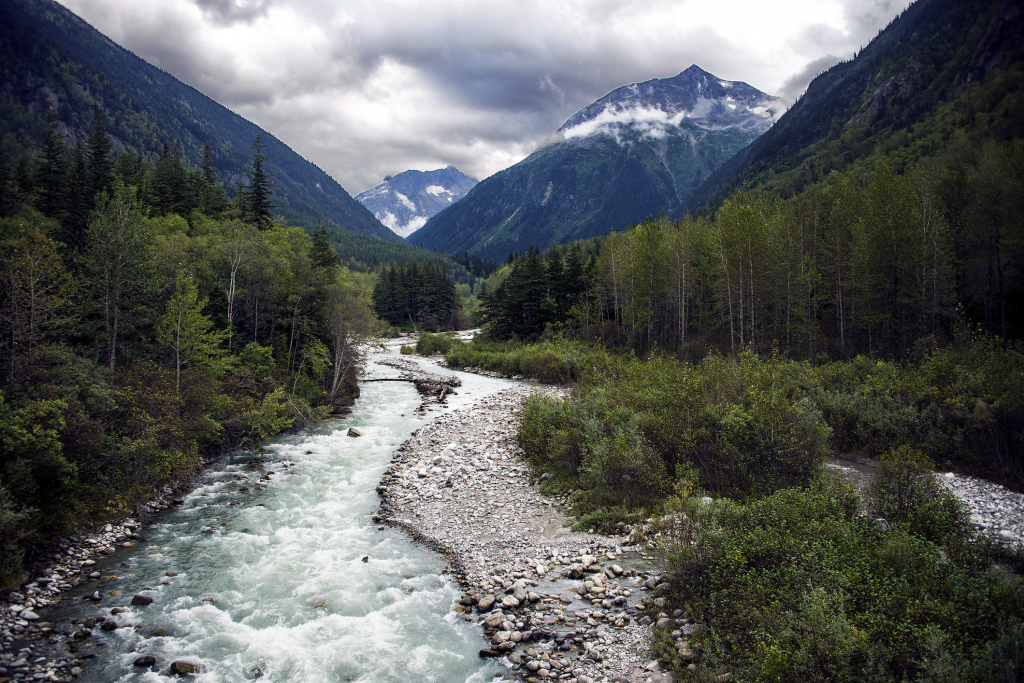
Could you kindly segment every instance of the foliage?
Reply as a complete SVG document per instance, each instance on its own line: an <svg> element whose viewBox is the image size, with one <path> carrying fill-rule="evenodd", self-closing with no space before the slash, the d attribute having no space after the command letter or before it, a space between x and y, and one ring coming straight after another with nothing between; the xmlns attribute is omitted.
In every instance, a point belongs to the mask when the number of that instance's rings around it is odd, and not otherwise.
<svg viewBox="0 0 1024 683"><path fill-rule="evenodd" d="M442 334L433 334L426 332L419 334L416 344L415 349L417 354L428 356L438 354L446 354L451 348L456 341L450 336Z"/></svg>
<svg viewBox="0 0 1024 683"><path fill-rule="evenodd" d="M1024 609L1024 592L1019 578L1005 579L986 571L991 559L964 544L961 536L947 538L943 547L905 528L885 533L859 514L854 493L822 481L807 489L782 489L765 498L744 505L725 501L710 503L694 495L681 502L672 538L688 541L664 544L675 589L669 598L708 630L689 639L700 666L724 656L731 666L746 670L742 678L755 681L814 681L993 680L978 673L993 664L993 649L1021 650L1019 635ZM1016 660L1010 680L1021 675L1018 653L1000 661L999 667Z"/></svg>
<svg viewBox="0 0 1024 683"><path fill-rule="evenodd" d="M118 159L108 184L98 183L94 210L85 214L71 203L49 217L25 204L13 215L0 218L0 321L2 364L0 413L0 579L19 578L22 545L66 535L77 523L128 514L132 508L153 498L154 490L197 473L204 459L227 448L256 443L292 426L319 420L353 397L361 345L377 327L368 298L342 268L324 229L310 238L304 230L265 221L261 230L242 221L209 180L210 168L191 176L170 145L155 170ZM103 125L94 124L93 156L77 179L103 172ZM24 199L42 196L35 189L53 170L43 166L38 174L26 174ZM220 215L173 214L194 200L220 207ZM207 184L189 188L196 178Z"/></svg>
<svg viewBox="0 0 1024 683"><path fill-rule="evenodd" d="M381 319L393 326L409 324L433 331L458 329L460 320L461 300L455 285L444 269L428 259L421 263L409 259L402 268L392 263L388 269L382 269L373 288L373 297L374 310Z"/></svg>
<svg viewBox="0 0 1024 683"><path fill-rule="evenodd" d="M956 497L935 479L932 462L921 453L904 445L897 447L882 455L866 490L869 510L875 515L898 527L906 527L909 533L940 543L950 537L963 536L968 528L968 518L966 510Z"/></svg>
<svg viewBox="0 0 1024 683"><path fill-rule="evenodd" d="M527 404L519 439L528 459L540 471L550 471L575 483L580 489L575 498L577 514L584 514L603 506L658 507L671 487L678 467L691 467L713 493L741 498L765 495L783 487L808 484L817 474L828 443L829 431L812 407L795 399L799 390L787 374L787 366L776 358L763 359L748 353L735 358L710 357L696 366L665 358L609 358L603 367L592 364L569 399L535 398Z"/></svg>

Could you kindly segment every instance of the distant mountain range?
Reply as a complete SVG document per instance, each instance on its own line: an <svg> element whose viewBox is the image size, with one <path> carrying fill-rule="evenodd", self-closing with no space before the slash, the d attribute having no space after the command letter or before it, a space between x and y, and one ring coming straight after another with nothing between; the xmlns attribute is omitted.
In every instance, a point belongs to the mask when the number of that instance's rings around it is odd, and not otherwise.
<svg viewBox="0 0 1024 683"><path fill-rule="evenodd" d="M569 118L543 147L523 161L484 180L456 204L438 214L408 238L411 243L452 253L468 253L496 260L534 245L542 248L552 243L588 237L627 227L657 213L674 211L711 172L771 127L784 108L782 101L741 82L724 81L694 65L672 78L658 79L620 87Z"/></svg>
<svg viewBox="0 0 1024 683"><path fill-rule="evenodd" d="M919 159L939 154L959 136L976 145L987 139L1004 142L1024 132L1024 13L1019 0L917 0L894 20L853 59L836 65L812 80L806 92L770 130L717 169L674 213L714 211L729 194L743 185L787 197L826 178L833 170L842 171L883 160L899 171Z"/></svg>
<svg viewBox="0 0 1024 683"><path fill-rule="evenodd" d="M44 128L43 112L48 101L55 109L67 140L82 140L88 135L95 107L100 110L115 149L138 151L145 155L158 155L165 142L177 145L185 159L198 165L204 144L210 144L219 178L230 194L238 182L247 180L253 138L260 134L269 158L264 169L273 174L275 212L294 224L310 227L322 220L330 221L346 230L395 242L403 241L350 196L335 180L269 133L112 42L74 14L52 0L4 0L0 6L0 134L10 150L16 144L37 144Z"/></svg>
<svg viewBox="0 0 1024 683"><path fill-rule="evenodd" d="M368 208L380 222L402 237L406 237L423 226L427 220L465 196L478 182L451 166L445 168L426 172L410 170L386 178L384 182L355 196L356 200Z"/></svg>

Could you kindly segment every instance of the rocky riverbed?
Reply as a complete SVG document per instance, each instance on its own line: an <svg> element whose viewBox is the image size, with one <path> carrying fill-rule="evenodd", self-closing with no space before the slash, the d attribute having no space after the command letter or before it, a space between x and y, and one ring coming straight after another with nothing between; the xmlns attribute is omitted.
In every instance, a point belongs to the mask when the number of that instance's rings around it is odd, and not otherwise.
<svg viewBox="0 0 1024 683"><path fill-rule="evenodd" d="M516 677L530 681L553 679L590 683L598 681L667 681L649 651L652 618L641 611L641 600L656 601L655 593L666 590L662 577L629 546L625 537L612 537L571 531L561 507L566 501L542 497L530 479L530 467L521 461L515 438L525 396L536 389L517 387L487 398L470 408L441 417L417 431L397 452L378 489L383 499L376 519L408 530L416 539L447 555L465 591L458 607L466 620L482 623L488 640L479 654L483 657L506 657ZM660 614L660 625L677 625L681 635L698 627L679 615Z"/></svg>
<svg viewBox="0 0 1024 683"><path fill-rule="evenodd" d="M938 476L939 480L956 495L969 511L971 526L980 532L990 536L999 542L1009 545L1018 545L1024 542L1024 494L1018 494L1000 485L975 478L956 474L949 472Z"/></svg>
<svg viewBox="0 0 1024 683"><path fill-rule="evenodd" d="M129 548L143 540L139 533L150 516L178 502L170 488L165 488L157 499L139 509L134 518L92 529L84 529L45 547L49 557L48 562L38 561L28 568L28 580L17 590L4 592L0 608L0 636L3 642L0 651L0 683L11 681L58 681L69 682L81 675L85 661L97 656L97 652L86 650L93 629L112 630L118 626L113 620L87 619L77 624L79 628L59 630L41 618L37 612L52 606L61 598L61 594L84 582L97 581L104 577L97 567L105 557L114 553L118 547ZM98 605L107 597L99 591L95 591L86 598Z"/></svg>

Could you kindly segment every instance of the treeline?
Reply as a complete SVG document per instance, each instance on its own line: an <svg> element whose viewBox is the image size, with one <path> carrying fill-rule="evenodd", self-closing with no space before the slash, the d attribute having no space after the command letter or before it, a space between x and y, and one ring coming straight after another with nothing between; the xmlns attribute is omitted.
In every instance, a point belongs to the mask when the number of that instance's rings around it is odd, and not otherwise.
<svg viewBox="0 0 1024 683"><path fill-rule="evenodd" d="M1024 144L1019 139L1008 145L956 146L941 159L897 175L882 163L869 174L832 174L827 182L785 202L745 191L733 194L710 219L650 220L635 228L592 241L596 254L584 265L583 292L570 294L564 273L575 251L555 248L541 255L531 251L500 273L507 278L483 305L494 336L529 338L547 329L638 351L667 350L698 359L709 350L735 351L745 346L769 351L773 346L795 357L849 358L861 353L898 359L910 357L916 349L950 340L959 326L974 326L1003 339L1020 339L1024 331Z"/></svg>
<svg viewBox="0 0 1024 683"><path fill-rule="evenodd" d="M429 260L419 262L412 258L402 266L392 263L388 268L380 270L372 295L374 310L381 319L393 326L399 327L407 325L435 332L442 330L453 330L463 328L462 300L452 280L444 270Z"/></svg>
<svg viewBox="0 0 1024 683"><path fill-rule="evenodd" d="M84 519L101 519L125 513L152 496L154 488L195 473L206 453L257 442L288 427L317 419L353 397L360 344L378 324L367 299L348 278L322 227L313 234L264 220L273 187L268 176L259 184L261 148L256 140L248 189L242 202L228 202L206 169L182 164L171 147L158 165L139 164L124 154L113 157L97 126L94 144L67 153L53 124L41 155L7 177L4 212L0 225L0 579L12 585L20 584L21 546L61 535Z"/></svg>

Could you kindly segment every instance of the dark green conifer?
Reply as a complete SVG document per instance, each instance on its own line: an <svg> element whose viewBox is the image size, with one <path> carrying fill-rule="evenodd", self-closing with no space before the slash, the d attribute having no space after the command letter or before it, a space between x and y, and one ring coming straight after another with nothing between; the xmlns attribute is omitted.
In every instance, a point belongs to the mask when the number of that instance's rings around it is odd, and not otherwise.
<svg viewBox="0 0 1024 683"><path fill-rule="evenodd" d="M59 129L59 121L53 109L47 105L44 115L47 126L43 136L41 158L36 174L35 184L38 189L37 207L46 216L62 220L67 212L67 194L69 170L63 137Z"/></svg>
<svg viewBox="0 0 1024 683"><path fill-rule="evenodd" d="M273 193L274 184L270 179L274 176L265 171L264 164L270 157L262 152L266 145L262 143L260 135L257 135L253 142L252 148L253 152L250 182L246 191L246 199L247 219L261 229L268 229L272 222L271 209L276 207L271 203L270 197Z"/></svg>
<svg viewBox="0 0 1024 683"><path fill-rule="evenodd" d="M92 128L86 146L86 153L88 158L90 177L89 193L88 197L90 206L94 203L96 196L101 192L108 190L114 178L114 160L112 156L112 144L106 132L103 124L101 111L97 107L94 111Z"/></svg>

